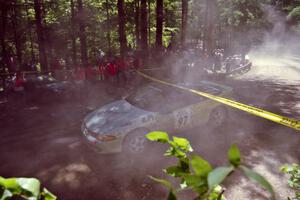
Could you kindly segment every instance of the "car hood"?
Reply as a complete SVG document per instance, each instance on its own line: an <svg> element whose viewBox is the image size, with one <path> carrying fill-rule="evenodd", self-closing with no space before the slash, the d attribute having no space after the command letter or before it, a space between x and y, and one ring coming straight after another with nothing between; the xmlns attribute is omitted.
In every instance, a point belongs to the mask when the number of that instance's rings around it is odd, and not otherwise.
<svg viewBox="0 0 300 200"><path fill-rule="evenodd" d="M132 105L125 100L120 100L111 103L100 108L87 115L84 120L84 125L88 130L98 134L116 134L116 131L120 128L132 125L134 121L138 118L147 114L151 113L151 112L140 109Z"/></svg>

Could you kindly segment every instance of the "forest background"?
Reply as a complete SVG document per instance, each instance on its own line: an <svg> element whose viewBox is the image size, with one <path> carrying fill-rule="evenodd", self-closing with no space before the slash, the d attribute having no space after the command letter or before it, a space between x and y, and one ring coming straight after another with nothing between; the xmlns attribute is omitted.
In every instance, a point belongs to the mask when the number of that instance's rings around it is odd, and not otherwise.
<svg viewBox="0 0 300 200"><path fill-rule="evenodd" d="M79 65L97 64L102 51L108 56L117 55L126 55L133 52L138 52L144 59L163 53L167 47L179 49L197 47L209 53L215 48L224 48L226 52L246 51L250 48L263 42L267 33L273 30L279 20L283 20L286 25L285 31L292 32L298 32L300 23L300 0L180 0L0 0L1 12L1 32L0 36L1 48L1 69L10 68L22 69L22 67L31 63L38 63L44 71L50 70L55 60L59 59L68 70ZM281 16L276 18L271 15Z"/></svg>

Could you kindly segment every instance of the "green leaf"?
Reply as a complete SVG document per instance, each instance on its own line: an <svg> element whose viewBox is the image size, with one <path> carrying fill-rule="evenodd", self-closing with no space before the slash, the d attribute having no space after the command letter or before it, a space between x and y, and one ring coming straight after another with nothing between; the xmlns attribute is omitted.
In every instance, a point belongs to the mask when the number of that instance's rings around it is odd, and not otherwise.
<svg viewBox="0 0 300 200"><path fill-rule="evenodd" d="M167 133L158 131L153 131L155 132L151 132L145 135L145 137L151 141L155 141L163 143L167 143L169 141L169 137Z"/></svg>
<svg viewBox="0 0 300 200"><path fill-rule="evenodd" d="M174 156L180 159L185 158L187 157L186 153L180 150L176 144L175 142L171 141L169 141L169 143L171 146L166 152L164 155L167 156Z"/></svg>
<svg viewBox="0 0 300 200"><path fill-rule="evenodd" d="M169 189L172 190L172 186L170 182L168 180L156 178L152 176L149 176L149 178L156 182L161 184L165 186Z"/></svg>
<svg viewBox="0 0 300 200"><path fill-rule="evenodd" d="M5 189L3 193L0 197L0 200L6 200L10 199L13 195L9 190Z"/></svg>
<svg viewBox="0 0 300 200"><path fill-rule="evenodd" d="M173 141L175 144L177 146L183 150L187 152L192 152L193 150L191 146L189 141L187 139L183 138L175 137L174 135L173 140Z"/></svg>
<svg viewBox="0 0 300 200"><path fill-rule="evenodd" d="M45 200L55 200L58 198L48 190L45 188L43 188L43 190L42 195L43 195Z"/></svg>
<svg viewBox="0 0 300 200"><path fill-rule="evenodd" d="M0 185L4 187L4 188L9 190L14 194L20 194L21 192L21 188L19 184L18 183L16 178L8 178L6 179L2 177L0 177Z"/></svg>
<svg viewBox="0 0 300 200"><path fill-rule="evenodd" d="M187 174L183 176L185 177L184 178L186 185L193 188L193 190L199 193L203 193L207 191L208 189L206 179L202 177L195 175Z"/></svg>
<svg viewBox="0 0 300 200"><path fill-rule="evenodd" d="M280 169L281 172L288 173L290 172L291 167L287 165L283 165Z"/></svg>
<svg viewBox="0 0 300 200"><path fill-rule="evenodd" d="M167 157L174 156L175 156L176 152L175 148L171 146L171 147L168 148L165 153L164 156L169 156Z"/></svg>
<svg viewBox="0 0 300 200"><path fill-rule="evenodd" d="M185 175L185 171L179 166L173 166L169 167L165 169L164 168L164 172L171 176L176 177L181 177L184 173Z"/></svg>
<svg viewBox="0 0 300 200"><path fill-rule="evenodd" d="M184 178L186 182L186 183L188 186L192 186L203 185L204 182L205 184L205 179L204 179L201 177L196 175L187 174L183 176L185 177Z"/></svg>
<svg viewBox="0 0 300 200"><path fill-rule="evenodd" d="M216 168L208 174L208 185L210 190L214 188L216 186L222 183L222 182L234 169L234 167L232 166L220 167Z"/></svg>
<svg viewBox="0 0 300 200"><path fill-rule="evenodd" d="M190 171L189 161L187 157L183 158L182 157L179 161L178 166L180 166L183 171L187 173L191 172Z"/></svg>
<svg viewBox="0 0 300 200"><path fill-rule="evenodd" d="M241 161L240 151L239 150L237 145L235 144L233 144L228 151L228 159L231 164L236 167L238 167L240 165Z"/></svg>
<svg viewBox="0 0 300 200"><path fill-rule="evenodd" d="M270 183L263 177L257 173L250 169L244 166L240 166L240 167L245 174L248 178L253 180L257 182L263 187L269 191L270 193L274 194L273 189Z"/></svg>
<svg viewBox="0 0 300 200"><path fill-rule="evenodd" d="M200 157L196 155L192 155L191 164L194 171L196 175L202 176L203 177L207 177L207 176L212 170L212 169L211 165L207 161Z"/></svg>
<svg viewBox="0 0 300 200"><path fill-rule="evenodd" d="M32 194L33 197L38 197L40 194L40 181L38 179L32 178L17 178L17 181L22 189L28 191Z"/></svg>
<svg viewBox="0 0 300 200"><path fill-rule="evenodd" d="M5 179L4 178L0 176L0 186L6 187L5 186Z"/></svg>

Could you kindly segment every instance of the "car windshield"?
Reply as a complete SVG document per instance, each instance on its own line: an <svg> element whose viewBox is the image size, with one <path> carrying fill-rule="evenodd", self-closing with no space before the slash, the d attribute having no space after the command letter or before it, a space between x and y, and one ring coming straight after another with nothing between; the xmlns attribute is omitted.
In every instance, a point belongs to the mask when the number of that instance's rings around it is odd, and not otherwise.
<svg viewBox="0 0 300 200"><path fill-rule="evenodd" d="M177 89L171 88L166 86L149 85L138 90L128 97L126 99L130 104L139 108L145 110L153 112L162 112L167 113L172 111L198 102L203 101L203 98L192 93Z"/></svg>

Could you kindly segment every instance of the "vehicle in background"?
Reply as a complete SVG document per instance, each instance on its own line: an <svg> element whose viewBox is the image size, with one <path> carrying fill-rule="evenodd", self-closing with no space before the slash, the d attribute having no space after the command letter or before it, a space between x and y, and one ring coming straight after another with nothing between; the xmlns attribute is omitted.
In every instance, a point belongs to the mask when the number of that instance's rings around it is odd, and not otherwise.
<svg viewBox="0 0 300 200"><path fill-rule="evenodd" d="M240 54L233 54L235 55L225 57L224 54L224 50L222 49L215 49L212 54L208 59L209 60L205 62L206 64L203 68L207 74L211 75L212 74L222 75L226 76L239 75L246 73L251 69L252 64L250 60L248 55L245 55L244 57Z"/></svg>
<svg viewBox="0 0 300 200"><path fill-rule="evenodd" d="M49 100L55 100L53 101L59 100L70 99L71 97L72 83L69 81L59 81L54 78L51 74L42 75L38 74L28 74L24 76L25 82L25 90L27 97L30 101L31 100L39 102L46 102Z"/></svg>

